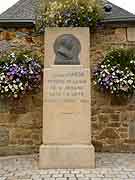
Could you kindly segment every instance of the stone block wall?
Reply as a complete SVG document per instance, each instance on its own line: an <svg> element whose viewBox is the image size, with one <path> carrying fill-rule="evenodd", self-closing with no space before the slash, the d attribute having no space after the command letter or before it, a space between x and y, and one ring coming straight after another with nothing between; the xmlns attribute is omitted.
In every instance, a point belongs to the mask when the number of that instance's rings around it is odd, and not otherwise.
<svg viewBox="0 0 135 180"><path fill-rule="evenodd" d="M39 146L42 142L42 88L41 91L34 94L30 94L21 99L11 100L4 100L0 99L0 155L4 155L25 154L38 152ZM39 35L33 32L35 31L31 29L21 28L4 29L0 28L0 53L3 54L8 51L13 50L22 49L28 49L33 51L39 53L39 55L43 55L44 51L43 36L39 36Z"/></svg>
<svg viewBox="0 0 135 180"><path fill-rule="evenodd" d="M107 152L135 152L135 98L133 97L130 99L122 99L114 97L110 97L99 92L96 88L92 82L92 134L93 144L95 145L96 151ZM135 47L135 41L130 42L128 36L127 32L128 28L126 27L119 27L115 28L110 26L111 27L106 27L99 29L95 32L91 33L91 70L99 62L101 61L107 51L108 50L113 47Z"/></svg>
<svg viewBox="0 0 135 180"><path fill-rule="evenodd" d="M95 87L92 82L92 134L93 144L95 145L96 151L106 152L135 152L135 98L130 99L128 102L123 99L117 99L103 94L97 91ZM39 151L39 145L42 144L42 88L41 91L36 94L30 94L26 96L22 99L17 99L13 101L5 100L0 100L0 155L26 154L31 153L35 153ZM91 33L91 56L90 60L91 66L91 70L97 63L101 61L107 50L108 50L112 47L135 47L135 41L129 42L127 35L127 27L116 27L108 26L99 29ZM0 53L4 53L12 49L30 49L39 53L43 55L44 49L43 35L38 35L33 32L35 31L31 29L21 28L16 28L4 29L0 28Z"/></svg>

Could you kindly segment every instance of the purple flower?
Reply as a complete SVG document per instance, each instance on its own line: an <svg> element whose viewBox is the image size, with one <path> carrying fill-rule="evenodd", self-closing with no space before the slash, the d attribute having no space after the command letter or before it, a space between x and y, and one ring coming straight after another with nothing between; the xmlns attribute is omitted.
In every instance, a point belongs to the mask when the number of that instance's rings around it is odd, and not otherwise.
<svg viewBox="0 0 135 180"><path fill-rule="evenodd" d="M17 77L16 82L20 82L20 79L18 78Z"/></svg>
<svg viewBox="0 0 135 180"><path fill-rule="evenodd" d="M5 63L4 61L1 65L0 63L0 70L3 75L3 79L2 77L1 82L2 87L0 91L0 93L4 96L13 97L16 95L18 96L34 89L35 88L39 88L40 83L41 79L41 75L42 71L41 66L37 61L31 58L27 57L27 59L21 61L19 58L19 61L13 60L12 59ZM8 91L4 91L5 87L10 87Z"/></svg>

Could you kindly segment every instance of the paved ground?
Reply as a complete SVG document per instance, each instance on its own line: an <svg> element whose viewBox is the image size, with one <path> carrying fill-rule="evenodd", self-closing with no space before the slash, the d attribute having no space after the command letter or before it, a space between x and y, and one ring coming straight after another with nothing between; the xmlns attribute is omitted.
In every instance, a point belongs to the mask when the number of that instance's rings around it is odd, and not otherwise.
<svg viewBox="0 0 135 180"><path fill-rule="evenodd" d="M128 153L120 154L100 153L96 153L96 169L61 169L53 170L55 169L45 170L38 170L38 155L23 156L11 157L4 157L0 158L0 180L135 180L135 154L126 154Z"/></svg>

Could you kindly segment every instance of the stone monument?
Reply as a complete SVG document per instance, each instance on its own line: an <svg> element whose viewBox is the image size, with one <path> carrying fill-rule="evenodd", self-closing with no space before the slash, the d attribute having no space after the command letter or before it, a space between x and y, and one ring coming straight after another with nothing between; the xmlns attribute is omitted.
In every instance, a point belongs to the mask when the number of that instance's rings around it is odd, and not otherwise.
<svg viewBox="0 0 135 180"><path fill-rule="evenodd" d="M89 42L90 38L89 28L47 28L45 36L45 66L44 75L43 110L43 145L40 146L40 155L39 164L40 168L95 168L95 153L93 145L91 143L91 92L90 83L89 56L90 46Z"/></svg>

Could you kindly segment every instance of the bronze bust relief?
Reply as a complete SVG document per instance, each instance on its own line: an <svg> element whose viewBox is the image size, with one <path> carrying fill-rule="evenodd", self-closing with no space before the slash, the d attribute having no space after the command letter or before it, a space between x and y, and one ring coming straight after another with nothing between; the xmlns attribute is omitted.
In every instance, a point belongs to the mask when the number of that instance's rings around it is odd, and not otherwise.
<svg viewBox="0 0 135 180"><path fill-rule="evenodd" d="M81 50L81 46L80 42L74 35L70 34L65 34L60 36L59 36L56 40L54 44L54 51L56 55L55 61L54 64L57 65L80 65L80 61L79 56Z"/></svg>

